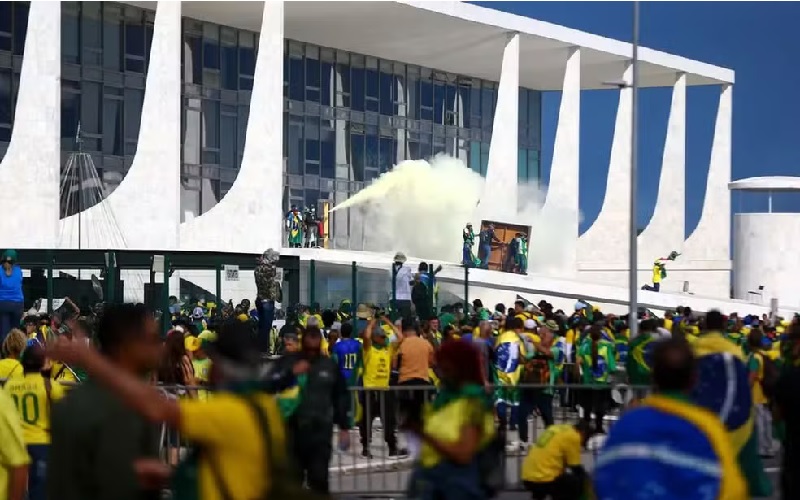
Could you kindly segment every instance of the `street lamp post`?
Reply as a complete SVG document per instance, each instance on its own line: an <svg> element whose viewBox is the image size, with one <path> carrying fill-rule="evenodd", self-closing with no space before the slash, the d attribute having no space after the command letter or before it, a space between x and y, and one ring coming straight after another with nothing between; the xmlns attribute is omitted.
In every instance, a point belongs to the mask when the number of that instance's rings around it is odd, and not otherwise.
<svg viewBox="0 0 800 500"><path fill-rule="evenodd" d="M632 48L632 66L631 97L632 101L631 122L630 169L630 202L629 225L629 332L630 338L635 338L638 334L638 247L637 220L638 150L638 89L639 71L638 56L639 34L639 12L640 6L638 1L634 0L633 5Z"/></svg>

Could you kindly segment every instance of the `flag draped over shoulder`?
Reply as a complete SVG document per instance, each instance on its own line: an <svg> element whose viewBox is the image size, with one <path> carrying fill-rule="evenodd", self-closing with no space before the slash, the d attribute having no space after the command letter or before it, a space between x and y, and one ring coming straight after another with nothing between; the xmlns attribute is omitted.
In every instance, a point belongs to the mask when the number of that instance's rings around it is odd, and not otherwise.
<svg viewBox="0 0 800 500"><path fill-rule="evenodd" d="M735 456L722 425L709 411L679 397L657 395L646 398L639 407L626 412L612 429L597 460L594 475L594 489L597 498L608 500L687 498L704 498L716 500L738 500L746 498L746 486L735 460Z"/></svg>
<svg viewBox="0 0 800 500"><path fill-rule="evenodd" d="M750 496L769 496L771 492L771 484L766 476L758 453L757 436L754 430L754 410L752 392L749 382L749 372L741 349L717 332L710 332L697 338L692 347L698 360L698 383L692 394L694 402L718 415L725 426L739 464L747 482Z"/></svg>

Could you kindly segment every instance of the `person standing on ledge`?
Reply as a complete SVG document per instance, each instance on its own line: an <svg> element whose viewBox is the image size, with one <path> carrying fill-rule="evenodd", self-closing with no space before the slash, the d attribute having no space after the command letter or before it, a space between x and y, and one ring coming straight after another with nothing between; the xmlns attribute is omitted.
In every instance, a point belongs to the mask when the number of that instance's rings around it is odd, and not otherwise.
<svg viewBox="0 0 800 500"><path fill-rule="evenodd" d="M462 265L466 267L475 267L476 264L473 249L475 242L475 234L471 223L468 222L462 233L463 242L462 259Z"/></svg>
<svg viewBox="0 0 800 500"><path fill-rule="evenodd" d="M4 251L0 260L2 264L2 271L0 271L0 344L5 338L5 337L12 328L18 328L22 317L24 300L22 288L23 277L21 268L15 263L17 259L17 252L11 249Z"/></svg>
<svg viewBox="0 0 800 500"><path fill-rule="evenodd" d="M303 220L296 205L293 205L290 212L286 215L286 227L288 231L288 243L290 248L299 248L302 246L303 232Z"/></svg>

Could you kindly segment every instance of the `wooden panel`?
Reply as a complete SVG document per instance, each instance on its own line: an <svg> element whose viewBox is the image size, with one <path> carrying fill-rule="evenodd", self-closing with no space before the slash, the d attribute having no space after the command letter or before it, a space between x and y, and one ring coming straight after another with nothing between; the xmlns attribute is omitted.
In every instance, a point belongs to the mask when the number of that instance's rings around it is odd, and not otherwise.
<svg viewBox="0 0 800 500"><path fill-rule="evenodd" d="M492 252L489 261L489 270L501 271L503 262L506 257L506 251L509 242L514 239L516 233L521 233L525 235L530 245L530 227L502 222L486 220L482 220L481 225L481 230L492 224L494 225L495 235L503 244L496 242L492 243Z"/></svg>

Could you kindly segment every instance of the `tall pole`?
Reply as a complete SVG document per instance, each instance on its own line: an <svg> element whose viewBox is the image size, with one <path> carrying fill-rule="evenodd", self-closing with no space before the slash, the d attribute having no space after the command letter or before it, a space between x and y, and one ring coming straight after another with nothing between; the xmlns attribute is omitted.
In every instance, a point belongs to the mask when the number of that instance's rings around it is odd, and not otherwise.
<svg viewBox="0 0 800 500"><path fill-rule="evenodd" d="M631 167L630 178L629 267L629 318L630 338L635 338L638 334L638 246L637 222L638 148L638 85L639 73L638 56L639 34L639 12L640 6L638 1L634 0L633 5L632 64L632 75L631 90L632 94L630 162Z"/></svg>

